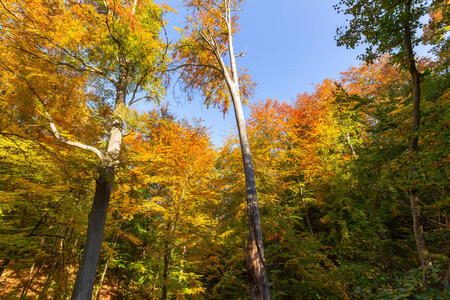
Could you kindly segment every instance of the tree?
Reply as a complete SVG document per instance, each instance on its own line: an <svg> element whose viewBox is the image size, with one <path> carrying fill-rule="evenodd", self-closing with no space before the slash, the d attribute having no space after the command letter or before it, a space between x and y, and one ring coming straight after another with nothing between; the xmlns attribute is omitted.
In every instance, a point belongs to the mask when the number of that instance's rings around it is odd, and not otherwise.
<svg viewBox="0 0 450 300"><path fill-rule="evenodd" d="M155 110L143 116L141 132L126 140L129 147L132 168L130 172L137 182L131 187L118 191L122 201L127 202L133 199L133 195L139 195L138 200L145 210L143 214L149 216L157 229L158 239L155 243L158 248L157 253L148 253L149 259L159 259L160 267L153 269L158 275L153 284L159 287L160 294L158 295L161 300L168 299L175 294L179 296L188 294L197 295L205 290L196 273L189 272L196 263L202 260L192 253L202 250L196 249L200 243L214 232L217 218L212 213L217 205L218 199L213 187L215 179L214 168L215 151L212 147L206 127L195 121L191 124L185 120L176 121L164 107L159 115ZM127 212L132 212L137 205L132 202L128 206ZM122 205L118 205L117 210L123 217L126 212L120 212Z"/></svg>
<svg viewBox="0 0 450 300"><path fill-rule="evenodd" d="M370 62L384 53L390 53L394 60L409 71L411 84L413 92L412 107L412 120L410 130L408 150L410 155L409 176L410 184L408 188L412 210L414 234L422 267L429 264L428 252L423 234L423 229L420 211L419 191L415 183L417 177L417 169L414 162L419 151L419 140L421 89L421 74L418 70L414 47L420 42L421 38L416 33L422 26L419 19L426 13L428 1L421 0L387 1L374 1L342 0L334 8L339 12L343 12L353 17L347 27L340 27L337 31L337 39L338 45L346 45L349 49L361 44L367 44L366 53L360 57Z"/></svg>
<svg viewBox="0 0 450 300"><path fill-rule="evenodd" d="M358 192L357 181L348 175L352 169L352 161L357 158L353 153L358 151L359 139L356 126L348 120L345 108L338 110L334 101L337 87L333 81L326 80L318 86L313 94L300 94L295 102L291 104L270 100L252 106L252 113L248 123L248 128L252 144L258 190L262 191L260 199L263 209L262 213L267 217L263 223L267 238L266 243L269 263L274 268L271 280L275 283L270 289L276 298L285 299L323 298L332 299L348 299L352 297L352 285L362 285L374 272L380 262L374 252L377 241L375 222L376 216L363 209L367 206ZM230 164L231 173L236 173Z"/></svg>
<svg viewBox="0 0 450 300"><path fill-rule="evenodd" d="M188 18L188 25L186 29L181 31L183 37L174 54L175 59L180 62L183 69L181 79L186 85L185 91L200 90L204 97L204 102L208 105L220 106L225 114L231 99L233 105L239 134L245 177L247 206L249 226L248 245L248 267L250 292L252 299L270 299L268 280L268 272L265 262L264 248L262 236L253 163L250 148L241 101L245 101L251 94L254 85L247 74L237 69L236 56L234 52L234 35L238 30L238 13L241 8L243 0L207 0L205 1L187 1L186 5L194 14ZM228 55L228 65L224 59Z"/></svg>
<svg viewBox="0 0 450 300"><path fill-rule="evenodd" d="M424 26L423 42L429 44L433 46L433 52L438 59L439 63L441 69L445 70L450 64L449 58L450 48L450 39L447 33L450 29L450 5L447 1L443 1L433 0L430 6L429 13L430 18L428 24Z"/></svg>
<svg viewBox="0 0 450 300"><path fill-rule="evenodd" d="M40 113L37 117L40 122L47 123L47 127L58 141L67 145L83 149L96 155L98 160L95 197L89 217L88 230L83 255L71 299L90 299L101 248L105 223L123 136L127 107L140 100L137 92L144 92L144 99L157 101L162 92L163 77L158 74L164 67L166 60L166 47L159 37L164 9L150 1L119 2L115 1L80 1L63 3L56 1L29 0L21 1L2 2L1 42L8 52L24 60L20 63L2 60L2 69L21 79L31 92L24 101L34 103L33 108ZM83 142L75 141L58 128L54 112L63 109L65 97L59 97L59 93L67 95L66 91L53 89L52 82L74 73L81 73L89 78L85 91L95 91L99 98L111 100L103 121L104 130L101 136ZM90 113L89 103L81 103L85 112ZM41 70L51 70L42 76ZM32 78L37 76L41 79L37 81ZM131 94L131 99L127 100L127 94ZM70 124L69 128L75 128L74 124Z"/></svg>
<svg viewBox="0 0 450 300"><path fill-rule="evenodd" d="M77 259L79 242L83 237L82 230L89 207L86 200L91 195L90 191L91 181L85 152L79 151L65 151L60 144L48 145L24 135L15 134L2 130L0 134L0 153L2 169L0 176L0 192L2 196L0 203L0 241L0 249L2 260L0 267L0 276L7 267L8 269L2 277L1 297L15 296L22 299L38 294L42 298L52 294L54 299L68 293L72 271L67 266Z"/></svg>

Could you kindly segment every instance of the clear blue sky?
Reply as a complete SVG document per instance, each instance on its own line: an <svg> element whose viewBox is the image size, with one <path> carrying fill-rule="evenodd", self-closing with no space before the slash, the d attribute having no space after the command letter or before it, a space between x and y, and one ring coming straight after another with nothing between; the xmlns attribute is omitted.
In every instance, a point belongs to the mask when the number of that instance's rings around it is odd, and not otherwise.
<svg viewBox="0 0 450 300"><path fill-rule="evenodd" d="M343 47L337 47L334 38L337 27L345 24L345 16L338 14L334 11L333 6L339 0L247 0L240 16L241 31L235 38L235 53L248 49L245 58L238 58L238 65L247 70L253 80L258 83L255 96L250 102L263 101L268 98L290 101L300 93L313 92L315 84L319 84L326 78L338 79L341 72L353 65L361 64L355 57L364 50L348 50ZM206 126L211 127L212 140L215 145L220 146L224 138L234 130L235 120L232 108L224 120L222 113L216 108L206 109L199 98L190 103L186 102L185 97L178 88L167 90L167 99L170 103L169 109L180 118L202 118ZM167 28L170 39L175 40L179 38L177 31L170 29L175 26L182 28L186 13L179 0L166 0L167 4L178 11L178 15L172 13L167 15L168 24ZM248 118L249 109L245 109L244 112ZM139 107L143 109L148 107Z"/></svg>

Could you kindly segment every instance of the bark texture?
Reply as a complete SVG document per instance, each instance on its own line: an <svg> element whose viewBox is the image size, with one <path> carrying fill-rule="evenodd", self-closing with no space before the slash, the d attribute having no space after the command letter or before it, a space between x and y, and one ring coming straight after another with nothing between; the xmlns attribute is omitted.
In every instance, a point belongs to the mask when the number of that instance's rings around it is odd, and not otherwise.
<svg viewBox="0 0 450 300"><path fill-rule="evenodd" d="M106 155L101 163L106 166L96 182L96 188L93 205L89 217L86 240L83 254L72 294L71 300L90 300L92 296L93 287L95 280L96 271L100 256L102 243L106 220L115 174L115 166L118 161L118 156L122 142L123 136L123 120L119 119L114 119L112 126ZM126 105L126 93L128 85L130 81L130 76L126 67L126 62L123 60L119 67L119 81L116 85L115 113L118 114L119 110Z"/></svg>
<svg viewBox="0 0 450 300"><path fill-rule="evenodd" d="M239 97L237 102L233 96L233 101L236 119L238 126L241 148L245 176L246 188L246 194L249 228L247 251L248 255L249 286L251 299L270 299L269 288L267 284L268 278L265 261L264 247L263 243L257 194L254 169L252 159L245 121Z"/></svg>
<svg viewBox="0 0 450 300"><path fill-rule="evenodd" d="M114 176L114 168L110 167L107 167L102 175L97 179L95 195L93 205L89 215L88 228L84 250L74 287L71 299L74 300L91 300L96 271L99 260L106 220L112 188L112 183Z"/></svg>
<svg viewBox="0 0 450 300"><path fill-rule="evenodd" d="M209 21L202 24L195 24L195 33L201 41L202 46L200 52L205 50L213 54L212 62L191 63L188 59L186 66L193 66L212 69L214 73L219 72L221 76L215 76L210 80L224 80L234 108L239 135L245 177L247 206L249 229L247 248L247 268L249 280L249 289L252 300L270 300L270 295L268 281L268 273L265 262L265 257L255 179L255 175L245 121L241 101L241 94L243 90L239 87L239 74L237 70L236 57L244 55L242 53L236 56L234 53L233 34L239 30L234 27L237 19L235 15L240 9L242 1L232 0L215 0L205 2L189 1L188 6L196 9L205 14L209 11L215 11L211 17L220 21L220 30L214 26L218 25ZM224 53L228 52L229 62L225 62ZM228 100L218 98L218 102Z"/></svg>

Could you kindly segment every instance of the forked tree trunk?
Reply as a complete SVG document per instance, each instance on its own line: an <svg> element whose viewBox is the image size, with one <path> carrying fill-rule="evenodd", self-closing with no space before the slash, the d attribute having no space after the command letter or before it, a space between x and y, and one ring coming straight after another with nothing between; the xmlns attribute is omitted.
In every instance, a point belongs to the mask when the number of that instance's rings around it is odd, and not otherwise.
<svg viewBox="0 0 450 300"><path fill-rule="evenodd" d="M27 281L25 283L20 296L20 299L25 299L27 292L31 285L34 278L35 277L33 273L34 273L34 267L35 269L36 262L34 262L30 270Z"/></svg>
<svg viewBox="0 0 450 300"><path fill-rule="evenodd" d="M100 257L101 249L108 209L112 191L112 187L115 176L115 166L118 162L118 155L122 144L123 134L123 120L118 118L113 121L108 143L108 147L106 153L101 162L104 167L99 177L96 181L96 187L93 205L89 216L87 234L83 253L72 294L71 300L91 300L97 267ZM120 109L125 108L127 88L130 81L130 75L126 67L126 62L121 61L119 68L119 81L115 86L117 92L115 100L114 114L119 115Z"/></svg>
<svg viewBox="0 0 450 300"><path fill-rule="evenodd" d="M74 300L90 300L92 296L94 281L97 267L99 260L106 220L112 188L112 183L114 176L114 167L107 167L97 180L96 183L96 188L93 205L89 216L88 227L84 250L74 287L71 299Z"/></svg>

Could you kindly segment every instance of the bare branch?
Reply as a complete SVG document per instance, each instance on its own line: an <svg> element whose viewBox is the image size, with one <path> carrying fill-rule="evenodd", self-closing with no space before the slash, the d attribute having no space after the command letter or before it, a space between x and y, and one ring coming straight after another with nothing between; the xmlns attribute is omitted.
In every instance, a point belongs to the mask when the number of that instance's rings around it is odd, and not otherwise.
<svg viewBox="0 0 450 300"><path fill-rule="evenodd" d="M101 151L94 147L77 142L70 141L60 134L47 111L45 113L46 117L49 123L51 129L53 133L57 140L66 144L72 146L85 150L90 151L97 155L102 161L104 160L104 156Z"/></svg>
<svg viewBox="0 0 450 300"><path fill-rule="evenodd" d="M167 55L169 51L170 44L171 44L168 40L168 35L166 30L164 26L162 26L165 35L166 41L164 52L159 62L154 66L148 69L141 77L137 82L137 83L133 91L131 100L129 101L128 106L129 106L143 99L148 98L149 93L148 92L146 96L136 99L136 95L140 87L145 79L153 72L163 65L167 58Z"/></svg>
<svg viewBox="0 0 450 300"><path fill-rule="evenodd" d="M51 237L55 238L66 239L67 237L59 235L55 235L41 234L34 234L29 236L45 237Z"/></svg>
<svg viewBox="0 0 450 300"><path fill-rule="evenodd" d="M380 188L376 187L378 186L373 185L374 188L379 191L385 195L389 198L400 204L409 208L416 213L423 219L435 224L441 226L448 228L449 226L446 224L430 219L424 216L423 213L417 210L406 203L402 201L395 198Z"/></svg>
<svg viewBox="0 0 450 300"><path fill-rule="evenodd" d="M94 147L77 142L73 142L68 140L60 134L52 120L52 119L48 113L49 112L45 112L45 116L49 123L51 129L53 133L57 140L66 144L85 150L90 151L94 153L103 161L104 157L100 150ZM38 100L44 108L45 106L45 102L40 96L30 83L27 78L24 77L17 74L13 71L10 69L6 69L16 76L21 79L24 80L31 92L36 96Z"/></svg>
<svg viewBox="0 0 450 300"><path fill-rule="evenodd" d="M234 56L236 57L245 57L247 52L247 48L244 48L246 49L237 55Z"/></svg>
<svg viewBox="0 0 450 300"><path fill-rule="evenodd" d="M223 71L217 67L213 65L207 64L198 64L190 63L186 63L181 65L170 69L167 69L167 71L176 71L176 70L184 68L188 66L201 67L210 68L215 70L221 73L223 73Z"/></svg>
<svg viewBox="0 0 450 300"><path fill-rule="evenodd" d="M130 100L128 104L128 107L136 103L141 100L146 99L150 99L154 100L155 98L151 92L148 92L145 96L137 98L136 99L134 95L133 94L133 99Z"/></svg>

